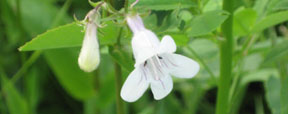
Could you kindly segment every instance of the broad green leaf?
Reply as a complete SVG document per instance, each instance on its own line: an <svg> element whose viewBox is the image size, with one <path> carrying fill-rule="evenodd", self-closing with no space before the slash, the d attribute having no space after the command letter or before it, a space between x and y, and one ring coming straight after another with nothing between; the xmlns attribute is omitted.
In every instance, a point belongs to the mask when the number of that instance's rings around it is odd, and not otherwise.
<svg viewBox="0 0 288 114"><path fill-rule="evenodd" d="M75 23L70 23L72 24L69 24L52 29L44 33L39 35L30 41L28 42L23 46L18 49L21 51L26 51L39 50L48 49L61 48L74 47L81 46L84 35L84 31L83 33L84 27L79 26ZM114 44L118 35L119 27L111 21L107 21L106 26L102 28L97 28L99 29L98 38L100 44Z"/></svg>
<svg viewBox="0 0 288 114"><path fill-rule="evenodd" d="M156 14L152 14L146 17L143 17L143 20L145 24L145 27L148 29L153 30L157 28L157 15Z"/></svg>
<svg viewBox="0 0 288 114"><path fill-rule="evenodd" d="M92 78L93 78L90 74L86 73L81 70L80 69L77 63L78 63L78 52L79 48L74 48L70 49L57 49L49 50L45 51L44 55L49 65L52 69L55 75L59 82L68 93L75 98L81 100L85 100L91 97L95 94L95 92L93 88L93 82Z"/></svg>
<svg viewBox="0 0 288 114"><path fill-rule="evenodd" d="M215 30L227 19L228 15L228 13L224 11L220 10L217 10L213 11L207 12L201 15L197 16L194 18L192 20L187 26L190 27L187 30L188 35L189 37L193 37L198 36L205 35Z"/></svg>
<svg viewBox="0 0 288 114"><path fill-rule="evenodd" d="M280 94L281 96L280 92L281 84L279 78L278 78L271 76L265 83L266 99L268 103L268 105L270 108L273 114L280 114L281 110L281 103Z"/></svg>
<svg viewBox="0 0 288 114"><path fill-rule="evenodd" d="M179 15L178 17L180 9L178 8L174 10L169 14L169 15L165 17L163 21L161 26L157 29L154 31L158 32L162 32L166 31L170 29L174 29L178 27L181 21L179 18Z"/></svg>
<svg viewBox="0 0 288 114"><path fill-rule="evenodd" d="M170 35L174 40L177 46L186 46L189 41L189 40L188 36L184 33L168 33L168 35Z"/></svg>
<svg viewBox="0 0 288 114"><path fill-rule="evenodd" d="M271 76L277 76L278 74L278 72L274 69L270 69L266 68L268 69L261 69L254 72L252 72L248 74L243 76L241 81L240 84L241 85L245 85L252 82L264 82Z"/></svg>
<svg viewBox="0 0 288 114"><path fill-rule="evenodd" d="M255 11L252 9L240 9L240 11L236 12L235 12L234 16L233 20L234 19L233 23L234 23L233 27L233 31L235 36L243 36L249 34L256 20L257 15L256 11Z"/></svg>
<svg viewBox="0 0 288 114"><path fill-rule="evenodd" d="M260 65L263 60L263 56L262 56L258 53L254 53L256 54L251 54L245 57L243 63L244 63L243 67L243 71L253 71L258 69Z"/></svg>
<svg viewBox="0 0 288 114"><path fill-rule="evenodd" d="M269 15L261 20L260 22L256 23L252 30L253 33L262 31L263 30L270 27L283 22L288 20L288 11L283 11L279 12Z"/></svg>
<svg viewBox="0 0 288 114"><path fill-rule="evenodd" d="M190 8L195 6L195 3L190 0L140 0L139 3L136 4L135 7L142 8L146 8L154 10L172 10L178 8ZM130 0L129 3L131 4L136 0Z"/></svg>
<svg viewBox="0 0 288 114"><path fill-rule="evenodd" d="M272 48L268 54L267 55L264 61L264 65L266 63L276 62L275 61L280 59L287 58L288 56L288 40L285 40L283 41L279 44L276 45L276 47Z"/></svg>
<svg viewBox="0 0 288 114"><path fill-rule="evenodd" d="M253 8L257 13L258 14L257 18L257 22L258 21L263 18L266 14L267 5L269 2L269 0L257 0L255 3L254 7Z"/></svg>
<svg viewBox="0 0 288 114"><path fill-rule="evenodd" d="M128 53L121 49L115 48L114 49L111 45L111 47L109 47L109 50L110 54L114 61L115 61L124 68L128 71L131 72L134 68L134 63L132 57L132 55Z"/></svg>
<svg viewBox="0 0 288 114"><path fill-rule="evenodd" d="M205 12L217 10L221 10L222 8L222 0L208 0L208 2L204 5L203 10L203 12Z"/></svg>
<svg viewBox="0 0 288 114"><path fill-rule="evenodd" d="M109 44L107 45L112 45L116 43L120 28L120 25L118 25L112 21L106 21L108 22L104 23L106 25L102 28L100 27L98 28L100 32L98 35L98 39L100 44L102 45Z"/></svg>
<svg viewBox="0 0 288 114"><path fill-rule="evenodd" d="M23 97L19 92L14 86L11 81L6 78L8 77L6 77L2 75L1 74L1 79L2 89L4 93L6 101L10 114L29 114L28 106L27 103Z"/></svg>
<svg viewBox="0 0 288 114"><path fill-rule="evenodd" d="M273 9L274 10L288 10L288 1L286 0L282 0L278 2Z"/></svg>
<svg viewBox="0 0 288 114"><path fill-rule="evenodd" d="M84 36L84 32L80 32L83 30L83 27L79 26L75 23L71 23L63 26L58 27L54 29L49 30L46 32L40 35L39 35L32 40L28 42L23 46L18 49L21 51L28 51L37 50L48 49L59 48L70 47L81 46L82 41Z"/></svg>

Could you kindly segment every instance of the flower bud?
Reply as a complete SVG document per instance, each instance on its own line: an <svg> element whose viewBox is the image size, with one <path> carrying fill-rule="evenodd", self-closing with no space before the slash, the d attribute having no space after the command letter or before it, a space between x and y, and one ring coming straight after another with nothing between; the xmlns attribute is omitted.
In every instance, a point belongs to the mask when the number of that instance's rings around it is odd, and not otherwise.
<svg viewBox="0 0 288 114"><path fill-rule="evenodd" d="M81 51L79 56L78 61L79 66L83 71L87 72L91 72L97 68L100 62L99 44L98 42L97 35L97 27L95 23L91 22L88 22L86 26L86 30L84 38L82 45Z"/></svg>

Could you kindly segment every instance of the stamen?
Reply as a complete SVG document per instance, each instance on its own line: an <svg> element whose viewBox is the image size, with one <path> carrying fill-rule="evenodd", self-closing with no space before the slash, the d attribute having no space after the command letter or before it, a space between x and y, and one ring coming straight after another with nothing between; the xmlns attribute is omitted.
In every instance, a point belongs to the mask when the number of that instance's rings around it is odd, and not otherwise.
<svg viewBox="0 0 288 114"><path fill-rule="evenodd" d="M147 61L144 62L144 68L147 64Z"/></svg>

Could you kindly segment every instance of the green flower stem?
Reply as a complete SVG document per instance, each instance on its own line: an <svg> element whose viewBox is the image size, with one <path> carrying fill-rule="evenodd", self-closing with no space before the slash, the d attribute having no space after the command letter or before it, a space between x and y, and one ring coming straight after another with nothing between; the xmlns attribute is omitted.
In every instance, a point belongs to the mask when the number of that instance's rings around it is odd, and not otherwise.
<svg viewBox="0 0 288 114"><path fill-rule="evenodd" d="M232 66L233 46L233 29L232 31L233 25L233 0L223 0L223 10L228 11L230 14L228 18L221 26L222 33L225 40L220 42L220 78L218 84L217 100L216 109L216 114L227 114L229 110L228 106L230 85L231 85Z"/></svg>
<svg viewBox="0 0 288 114"><path fill-rule="evenodd" d="M13 84L14 83L27 71L27 70L39 57L41 55L41 51L35 51L24 64L12 78L11 80Z"/></svg>
<svg viewBox="0 0 288 114"><path fill-rule="evenodd" d="M124 114L124 103L120 96L120 93L122 85L122 77L121 66L116 62L114 62L115 75L115 79L116 93L116 100L117 110L117 114ZM121 37L122 31L123 29L121 28L119 32L119 35L118 36L116 46L115 44L114 48L121 48Z"/></svg>
<svg viewBox="0 0 288 114"><path fill-rule="evenodd" d="M120 96L120 93L122 85L122 75L121 66L116 62L114 62L115 75L115 79L116 93L116 100L117 110L117 114L122 114L126 113L124 111L124 103ZM122 27L119 31L118 38L117 36L117 41L114 47L115 48L121 48L121 38L123 30L123 29ZM127 13L128 11L128 0L125 0L124 7L125 12Z"/></svg>
<svg viewBox="0 0 288 114"><path fill-rule="evenodd" d="M124 7L125 13L128 13L128 6L129 0L125 0Z"/></svg>
<svg viewBox="0 0 288 114"><path fill-rule="evenodd" d="M119 64L115 62L114 64L115 74L115 78L116 94L116 100L117 110L117 114L124 114L124 105L123 101L120 96L120 94L122 83L122 78L121 74L122 74L120 65Z"/></svg>
<svg viewBox="0 0 288 114"><path fill-rule="evenodd" d="M281 102L280 100L281 106L281 114L286 114L288 111L288 96L287 98L288 92L288 77L287 62L285 61L280 62L278 64L278 68L280 73L281 85L280 95L282 96L280 96Z"/></svg>

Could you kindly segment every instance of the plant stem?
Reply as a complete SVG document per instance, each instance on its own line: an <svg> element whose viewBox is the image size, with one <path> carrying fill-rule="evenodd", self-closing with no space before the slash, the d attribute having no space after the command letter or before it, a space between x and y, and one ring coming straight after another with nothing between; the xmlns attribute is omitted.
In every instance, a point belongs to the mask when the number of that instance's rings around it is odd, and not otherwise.
<svg viewBox="0 0 288 114"><path fill-rule="evenodd" d="M115 74L115 78L116 94L116 98L117 110L117 114L124 114L123 102L120 97L120 92L122 84L122 76L121 78L122 71L121 73L121 68L118 63L115 62L114 64Z"/></svg>
<svg viewBox="0 0 288 114"><path fill-rule="evenodd" d="M124 7L125 13L128 13L128 6L129 0L125 0Z"/></svg>
<svg viewBox="0 0 288 114"><path fill-rule="evenodd" d="M13 84L14 83L27 71L27 70L39 57L41 55L41 51L35 51L24 64L12 78L11 80Z"/></svg>
<svg viewBox="0 0 288 114"><path fill-rule="evenodd" d="M216 84L217 82L217 81L216 77L211 70L204 61L191 47L187 46L189 51L193 53L192 54L197 58L195 59L198 59L200 63L204 66L205 70L208 72L211 77L215 82Z"/></svg>
<svg viewBox="0 0 288 114"><path fill-rule="evenodd" d="M225 40L220 42L220 79L218 85L217 99L216 110L216 114L227 114L229 109L228 108L229 94L231 79L232 72L232 68L233 44L233 0L223 0L223 10L228 11L230 14L228 18L221 26L222 33L224 37Z"/></svg>

